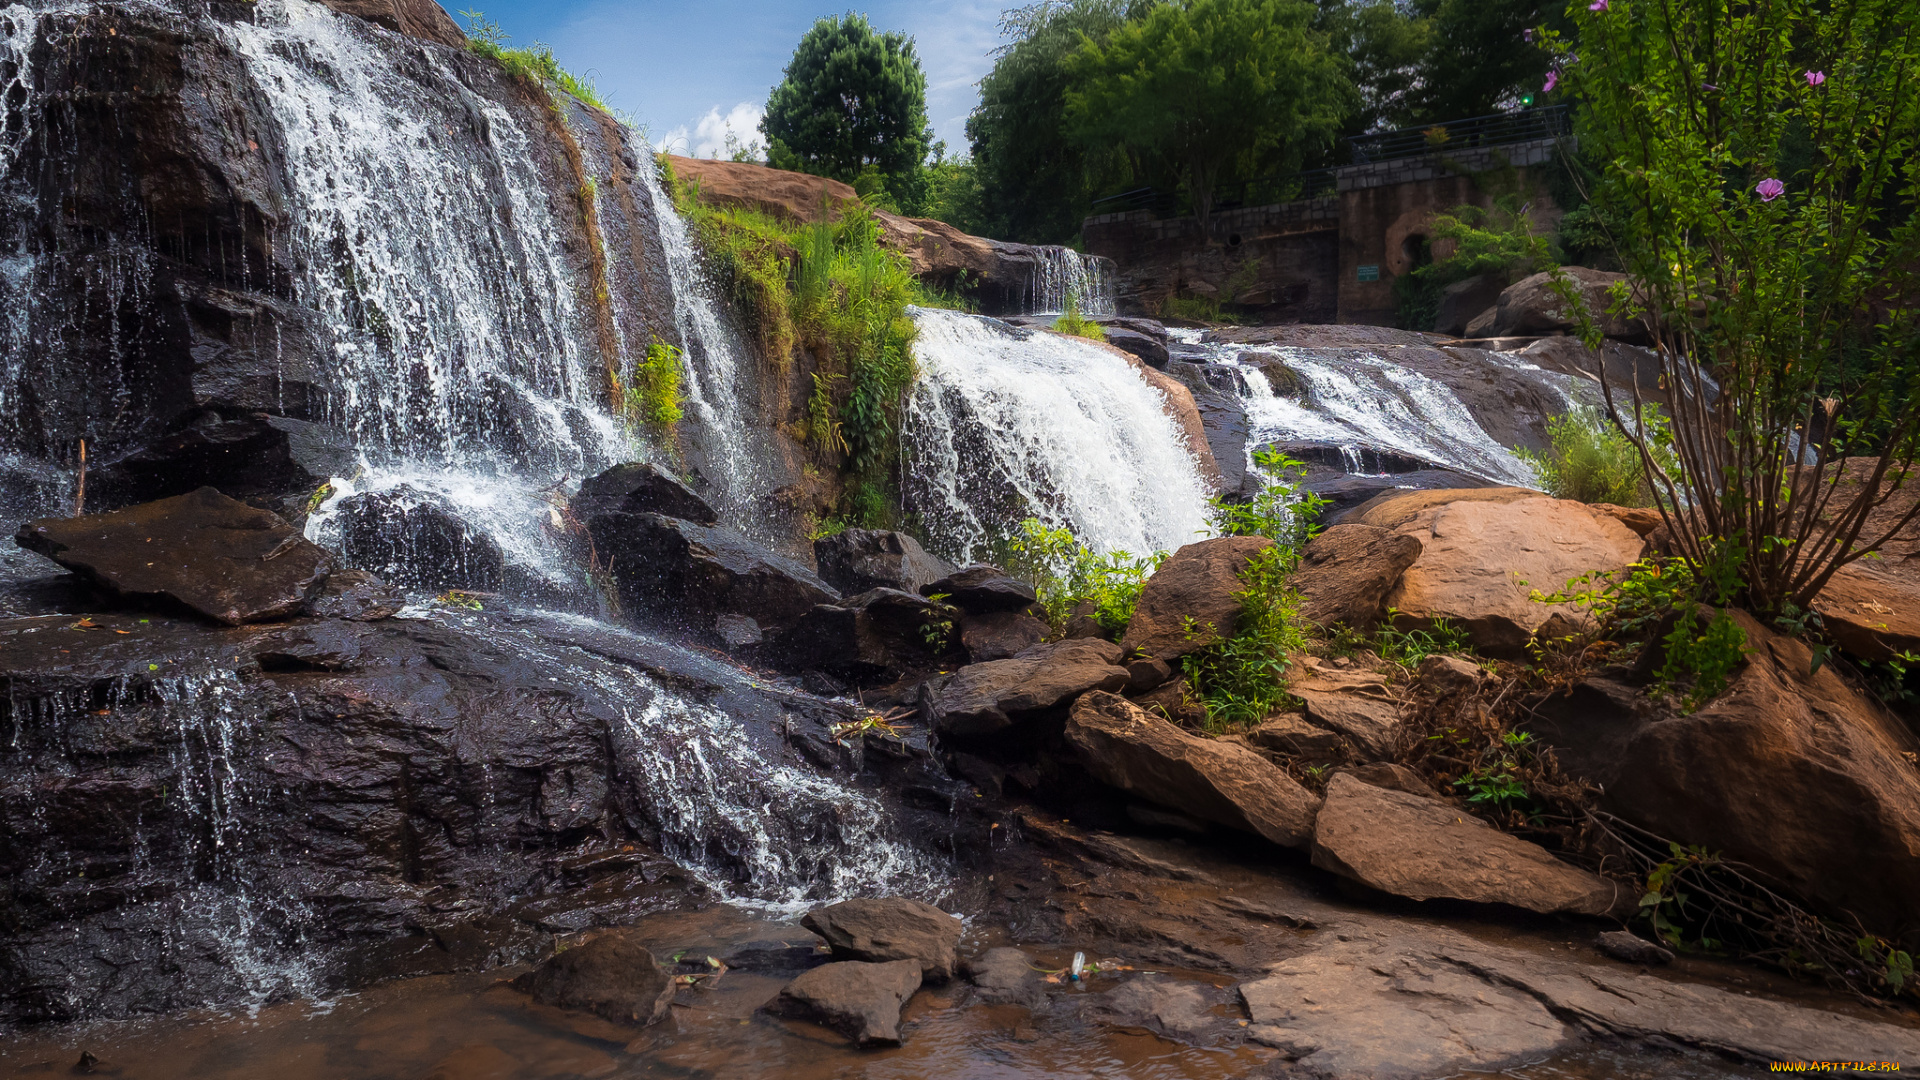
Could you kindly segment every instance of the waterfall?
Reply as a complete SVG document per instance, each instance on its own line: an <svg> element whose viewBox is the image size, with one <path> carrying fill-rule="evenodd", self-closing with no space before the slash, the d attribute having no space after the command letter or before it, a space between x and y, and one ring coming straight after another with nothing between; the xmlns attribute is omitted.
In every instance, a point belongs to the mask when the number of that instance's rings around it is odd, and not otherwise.
<svg viewBox="0 0 1920 1080"><path fill-rule="evenodd" d="M1046 246L1035 249L1038 255L1032 278L1029 314L1057 314L1066 312L1070 299L1084 316L1111 316L1117 313L1111 261L1101 257L1082 254L1064 246Z"/></svg>
<svg viewBox="0 0 1920 1080"><path fill-rule="evenodd" d="M1070 528L1089 546L1101 552L1172 550L1200 538L1207 523L1208 493L1180 428L1166 411L1164 396L1116 351L1076 339L949 311L912 309L919 333L914 347L921 375L910 396L903 430L904 484L908 509L919 516L936 551L958 561L994 558L995 544L1027 517Z"/></svg>
<svg viewBox="0 0 1920 1080"><path fill-rule="evenodd" d="M474 522L521 561L521 569L558 584L569 579L564 558L538 540L548 507L539 490L634 457L636 448L604 406L605 367L565 257L568 227L554 217L534 138L510 109L469 87L437 51L407 39L375 32L310 0L258 0L253 19L218 24L262 91L285 147L285 179L292 198L285 242L303 271L293 281L297 300L320 315L324 337L328 418L351 433L364 458L361 477L345 478L310 524L310 535L326 538L332 513L347 495L407 486L446 498L458 507L483 507Z"/></svg>

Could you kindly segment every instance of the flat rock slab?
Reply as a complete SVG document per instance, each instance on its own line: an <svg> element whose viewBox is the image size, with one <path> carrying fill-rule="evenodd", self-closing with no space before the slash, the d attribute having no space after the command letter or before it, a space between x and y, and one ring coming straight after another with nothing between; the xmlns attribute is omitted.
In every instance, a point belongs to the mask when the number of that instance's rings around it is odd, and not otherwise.
<svg viewBox="0 0 1920 1080"><path fill-rule="evenodd" d="M1118 665L1123 652L1120 646L1100 639L1085 638L1032 646L1014 658L963 667L925 705L933 729L952 735L985 735L1012 727L1015 717L1055 708L1091 690L1120 691L1130 682L1129 670Z"/></svg>
<svg viewBox="0 0 1920 1080"><path fill-rule="evenodd" d="M1103 782L1191 816L1256 834L1282 846L1304 848L1311 837L1318 800L1278 767L1245 745L1193 736L1112 693L1096 691L1084 695L1073 705L1065 736L1094 776Z"/></svg>
<svg viewBox="0 0 1920 1080"><path fill-rule="evenodd" d="M1041 984L1030 957L1018 948L997 946L966 962L967 976L982 1001L991 1004L1013 1004L1032 1005L1042 996Z"/></svg>
<svg viewBox="0 0 1920 1080"><path fill-rule="evenodd" d="M1169 1040L1197 1046L1215 1046L1241 1040L1239 1024L1213 1011L1215 1006L1229 1003L1228 994L1206 984L1149 973L1135 976L1117 987L1102 994L1086 996L1081 1004L1087 1013L1113 1027L1147 1031Z"/></svg>
<svg viewBox="0 0 1920 1080"><path fill-rule="evenodd" d="M843 962L829 963L806 972L788 984L766 1008L779 1015L815 1022L843 1033L860 1046L898 1045L902 1040L900 1027L903 1005L921 985L920 965L911 959L887 963Z"/></svg>
<svg viewBox="0 0 1920 1080"><path fill-rule="evenodd" d="M294 527L276 515L251 507L206 486L191 493L104 514L29 522L19 530L15 541L119 595L135 598L168 598L230 626L273 621L298 615L323 586L332 566L327 551L305 540Z"/></svg>
<svg viewBox="0 0 1920 1080"><path fill-rule="evenodd" d="M1511 905L1542 913L1567 912L1595 915L1606 913L1627 896L1629 889L1562 862L1537 845L1502 832L1445 802L1368 785L1349 773L1333 776L1313 830L1312 864L1382 891L1417 900L1444 898Z"/></svg>
<svg viewBox="0 0 1920 1080"><path fill-rule="evenodd" d="M1467 1070L1492 1072L1520 1060L1536 1060L1580 1037L1570 1022L1629 1038L1660 1037L1755 1062L1830 1059L1840 1045L1849 1059L1899 1061L1920 1056L1920 1031L1679 981L1621 967L1558 961L1530 952L1488 944L1443 928L1399 920L1388 928L1343 927L1344 933L1317 937L1320 949L1270 966L1268 976L1238 987L1250 1017L1249 1038L1282 1050L1305 1075L1375 1080L1421 1080Z"/></svg>
<svg viewBox="0 0 1920 1080"><path fill-rule="evenodd" d="M922 977L933 983L949 982L958 968L957 949L962 930L961 920L929 904L904 898L859 898L816 909L802 919L802 925L825 939L837 959L879 963L913 959L918 965Z"/></svg>
<svg viewBox="0 0 1920 1080"><path fill-rule="evenodd" d="M1398 706L1391 702L1351 693L1331 692L1295 687L1290 691L1304 702L1306 719L1312 723L1348 737L1357 753L1365 760L1381 760L1393 754L1401 723Z"/></svg>
<svg viewBox="0 0 1920 1080"><path fill-rule="evenodd" d="M1243 606L1234 596L1246 588L1239 576L1253 557L1273 544L1263 537L1223 537L1186 545L1165 561L1145 583L1122 643L1124 649L1168 662L1233 635Z"/></svg>

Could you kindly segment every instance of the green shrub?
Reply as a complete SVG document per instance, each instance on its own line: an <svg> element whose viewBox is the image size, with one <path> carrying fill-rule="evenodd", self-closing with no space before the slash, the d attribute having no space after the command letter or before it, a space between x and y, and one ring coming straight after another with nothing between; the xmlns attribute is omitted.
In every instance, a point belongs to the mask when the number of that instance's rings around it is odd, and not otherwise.
<svg viewBox="0 0 1920 1080"><path fill-rule="evenodd" d="M1254 453L1254 465L1266 478L1269 484L1258 494L1245 502L1218 497L1212 500L1210 517L1213 530L1223 536L1263 536L1291 549L1299 549L1318 531L1315 522L1329 501L1303 488L1300 484L1306 465L1277 451L1263 449Z"/></svg>
<svg viewBox="0 0 1920 1080"><path fill-rule="evenodd" d="M1409 668L1416 666L1428 656L1467 652L1471 646L1465 630L1444 619L1437 619L1428 627L1403 630L1395 628L1392 624L1399 611L1389 608L1387 622L1376 632L1374 645L1380 656L1387 661Z"/></svg>
<svg viewBox="0 0 1920 1080"><path fill-rule="evenodd" d="M1290 584L1299 558L1296 550L1277 544L1255 556L1240 575L1245 588L1234 595L1244 605L1233 637L1188 655L1182 667L1197 698L1207 710L1207 730L1218 732L1259 722L1278 709L1294 701L1287 693L1287 674L1292 654L1305 652L1309 642L1298 614L1299 597Z"/></svg>
<svg viewBox="0 0 1920 1080"><path fill-rule="evenodd" d="M1078 296L1070 294L1068 298L1065 313L1056 319L1052 327L1056 332L1101 342L1108 340L1105 331L1098 323L1086 319L1081 315Z"/></svg>
<svg viewBox="0 0 1920 1080"><path fill-rule="evenodd" d="M1193 322L1217 323L1227 321L1219 300L1215 298L1172 295L1165 298L1159 306L1159 316Z"/></svg>
<svg viewBox="0 0 1920 1080"><path fill-rule="evenodd" d="M1095 607L1094 617L1104 630L1116 636L1123 633L1130 622L1144 583L1167 556L1163 551L1142 557L1125 552L1095 554L1066 528L1049 528L1035 518L1023 521L1020 534L1009 542L1011 568L1032 580L1055 633L1063 632L1074 609L1090 601Z"/></svg>
<svg viewBox="0 0 1920 1080"><path fill-rule="evenodd" d="M1575 406L1570 412L1548 420L1549 449L1541 454L1521 449L1517 455L1533 469L1544 491L1558 498L1590 503L1610 503L1633 508L1653 505L1653 492L1636 442L1593 407ZM1648 409L1648 427L1659 426L1654 413Z"/></svg>

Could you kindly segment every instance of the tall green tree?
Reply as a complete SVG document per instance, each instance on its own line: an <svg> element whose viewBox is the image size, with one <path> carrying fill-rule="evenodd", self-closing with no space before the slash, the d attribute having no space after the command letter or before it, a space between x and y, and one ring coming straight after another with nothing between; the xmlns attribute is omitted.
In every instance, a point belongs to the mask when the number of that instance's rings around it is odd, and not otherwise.
<svg viewBox="0 0 1920 1080"><path fill-rule="evenodd" d="M981 101L966 126L979 194L980 227L992 236L1032 243L1066 243L1076 235L1092 201L1102 188L1131 179L1127 155L1118 144L1087 148L1069 138L1065 96L1071 84L1066 62L1087 40L1102 44L1115 29L1154 6L1152 0L1048 0L1005 13L1000 29L1012 40L998 54L993 68L980 84Z"/></svg>
<svg viewBox="0 0 1920 1080"><path fill-rule="evenodd" d="M1326 34L1315 28L1317 9L1309 0L1193 0L1153 7L1144 17L1115 29L1104 44L1088 40L1068 60L1067 117L1071 136L1087 151L1123 145L1180 172L1203 230L1210 229L1215 187L1225 170L1296 165L1306 149L1329 140L1347 111L1353 94L1346 58L1329 50Z"/></svg>
<svg viewBox="0 0 1920 1080"><path fill-rule="evenodd" d="M819 19L800 41L780 83L771 93L760 128L769 141L769 164L852 182L876 176L901 204L917 202L923 182L921 174L933 140L926 114L926 79L911 39L897 32L877 33L862 14Z"/></svg>
<svg viewBox="0 0 1920 1080"><path fill-rule="evenodd" d="M1433 18L1395 0L1322 0L1318 26L1328 35L1330 48L1349 57L1355 94L1340 133L1353 136L1374 129L1405 127L1414 122L1425 84L1437 76L1426 67L1435 40Z"/></svg>
<svg viewBox="0 0 1920 1080"><path fill-rule="evenodd" d="M1561 23L1555 5L1536 0L1416 0L1414 10L1428 19L1430 36L1417 89L1410 95L1412 107L1404 119L1408 123L1441 122L1491 114L1515 108L1540 87L1547 70L1546 58L1528 43L1529 31L1545 22Z"/></svg>

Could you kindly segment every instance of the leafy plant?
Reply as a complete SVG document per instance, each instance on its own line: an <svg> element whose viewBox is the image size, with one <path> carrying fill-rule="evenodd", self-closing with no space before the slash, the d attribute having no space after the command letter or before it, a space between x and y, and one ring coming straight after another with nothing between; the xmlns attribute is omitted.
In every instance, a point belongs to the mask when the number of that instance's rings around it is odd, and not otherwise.
<svg viewBox="0 0 1920 1080"><path fill-rule="evenodd" d="M1672 416L1674 470L1659 470L1651 433L1633 432L1679 557L1704 566L1722 545L1741 554L1734 602L1767 620L1790 608L1806 610L1838 569L1873 552L1920 516L1920 505L1875 516L1909 482L1920 439L1920 338L1913 333L1920 282L1920 26L1912 0L1869 0L1839 5L1615 0L1571 9L1579 42L1544 27L1538 34L1557 69L1547 85L1580 98L1580 148L1603 164L1588 192L1633 287L1615 289L1612 309L1645 311ZM1591 347L1600 343L1600 327L1572 280L1556 284ZM1602 382L1610 411L1629 414L1641 408L1640 390Z"/></svg>
<svg viewBox="0 0 1920 1080"><path fill-rule="evenodd" d="M1099 341L1106 341L1106 333L1100 325L1081 316L1078 294L1070 293L1067 300L1065 313L1056 319L1052 327L1056 331L1063 334Z"/></svg>
<svg viewBox="0 0 1920 1080"><path fill-rule="evenodd" d="M1217 298L1207 297L1181 296L1176 294L1164 298L1159 305L1159 314L1164 317L1193 322L1216 323L1228 321Z"/></svg>
<svg viewBox="0 0 1920 1080"><path fill-rule="evenodd" d="M1470 641L1464 629L1443 618L1434 620L1428 626L1399 629L1394 626L1394 619L1401 614L1396 608L1387 611L1388 619L1375 634L1375 647L1384 660L1409 668L1416 666L1428 656L1460 653L1470 651Z"/></svg>
<svg viewBox="0 0 1920 1080"><path fill-rule="evenodd" d="M1266 486L1250 500L1238 501L1217 497L1211 501L1211 525L1218 534L1229 536L1263 536L1289 548L1301 547L1317 532L1316 519L1330 501L1302 488L1300 481L1306 464L1269 448L1254 452L1254 464L1267 480Z"/></svg>
<svg viewBox="0 0 1920 1080"><path fill-rule="evenodd" d="M1143 585L1167 555L1163 552L1141 557L1122 551L1098 554L1086 547L1067 528L1051 528L1031 517L1022 523L1020 533L1009 542L1012 568L1033 580L1039 599L1055 632L1062 632L1071 613L1085 602L1093 604L1095 619L1107 633L1119 635L1130 622Z"/></svg>
<svg viewBox="0 0 1920 1080"><path fill-rule="evenodd" d="M631 383L625 389L625 404L627 415L670 436L683 417L681 389L682 383L682 349L656 337L649 346L643 359L636 363Z"/></svg>
<svg viewBox="0 0 1920 1080"><path fill-rule="evenodd" d="M1454 781L1454 786L1465 791L1469 803L1486 805L1496 809L1507 809L1526 802L1529 798L1526 786L1514 772L1511 763L1504 763L1491 769L1476 769Z"/></svg>
<svg viewBox="0 0 1920 1080"><path fill-rule="evenodd" d="M474 611L484 610L480 594L464 590L453 589L434 597L434 603L443 607L451 607Z"/></svg>
<svg viewBox="0 0 1920 1080"><path fill-rule="evenodd" d="M1290 583L1299 556L1293 549L1277 544L1252 557L1240 578L1246 587L1234 595L1243 608L1234 634L1225 640L1192 653L1183 659L1183 671L1208 714L1207 727L1216 731L1258 722L1295 700L1286 693L1290 656L1307 651L1308 643L1304 622L1298 615L1299 596Z"/></svg>
<svg viewBox="0 0 1920 1080"><path fill-rule="evenodd" d="M1702 936L1691 942L1685 940L1684 927L1690 916L1686 908L1691 897L1684 889L1687 877L1710 872L1720 864L1721 856L1700 846L1683 846L1674 842L1670 845L1671 858L1657 865L1648 875L1645 892L1639 902L1639 914L1647 920L1658 939L1676 949L1718 950L1720 941Z"/></svg>
<svg viewBox="0 0 1920 1080"><path fill-rule="evenodd" d="M1521 449L1517 455L1533 469L1544 491L1558 498L1591 503L1608 503L1630 507L1651 506L1654 493L1637 443L1596 409L1577 405L1566 413L1548 420L1549 450L1541 454ZM1642 422L1649 431L1656 449L1655 465L1663 467L1672 462L1670 442L1664 437L1665 425L1655 409L1648 408Z"/></svg>

